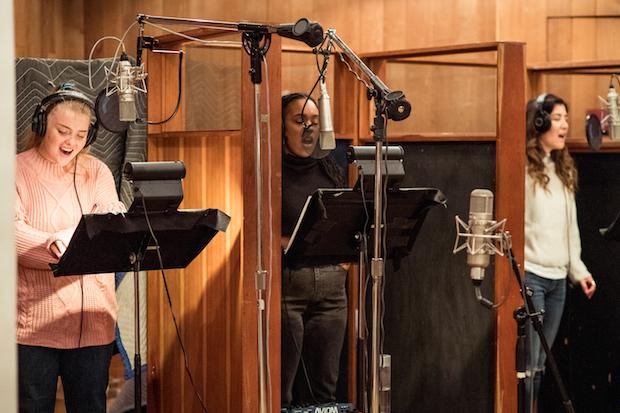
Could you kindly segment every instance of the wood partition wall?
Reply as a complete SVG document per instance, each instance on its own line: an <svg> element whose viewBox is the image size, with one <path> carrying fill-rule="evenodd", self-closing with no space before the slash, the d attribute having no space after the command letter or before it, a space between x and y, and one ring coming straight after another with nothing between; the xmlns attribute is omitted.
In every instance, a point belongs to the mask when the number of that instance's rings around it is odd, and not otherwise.
<svg viewBox="0 0 620 413"><path fill-rule="evenodd" d="M553 93L564 98L569 106L569 136L567 144L576 163L579 179L576 196L577 214L580 231L582 251L581 257L597 282L597 291L590 301L585 298L580 288L569 288L562 321L553 349L564 382L576 411L616 412L620 406L620 355L617 350L617 344L620 339L620 313L610 310L616 307L620 290L620 268L617 263L620 252L620 243L603 238L598 229L606 227L614 220L620 209L620 139L612 140L607 136L603 137L601 146L598 151L591 149L585 136L585 119L587 110L603 108L598 96L606 99L611 73L620 74L620 61L616 60L596 61L551 62L528 65L528 74L531 90L529 96L534 97L541 93ZM561 411L562 407L552 384L547 380L542 383L539 411ZM617 91L620 87L619 83L613 82Z"/></svg>
<svg viewBox="0 0 620 413"><path fill-rule="evenodd" d="M486 283L485 292L504 304L496 310L486 310L476 302L463 256L455 257L451 252L454 241L454 213L467 218L470 190L477 187L487 187L495 193L495 218L507 218L507 228L512 234L513 248L519 262L523 262L523 221L525 154L525 46L520 43L493 42L455 46L365 54L361 56L372 70L394 90L404 90L413 107L410 123L388 122L389 142L405 146L406 186L436 186L447 195L448 211L431 211L410 257L397 269L387 265L385 303L385 353L392 353L392 413L417 411L452 412L458 405L460 411L517 412L517 402L514 354L516 324L512 315L521 302L517 285L506 258L496 258L494 276L488 276L495 288ZM340 137L355 136L354 142L358 144L372 143L367 126L371 124L371 106L363 89L344 65L336 65L334 92L336 129ZM432 96L431 81L456 82L452 96ZM350 368L355 371L355 344L350 345ZM482 98L483 106L471 108L471 98ZM353 384L348 390L353 399L360 399ZM355 337L355 325L351 324L350 336ZM477 86L483 93L471 93ZM482 75L469 71L484 70ZM463 124L472 125L465 131Z"/></svg>
<svg viewBox="0 0 620 413"><path fill-rule="evenodd" d="M184 270L166 271L166 277L189 368L197 391L211 413L258 412L257 295L255 281L257 251L255 171L254 106L254 87L249 78L249 58L239 46L219 52L217 44L206 56L213 64L200 68L196 76L184 67L183 99L179 112L172 121L163 125L149 127L148 161L184 160L187 170L182 208L218 208L232 217L227 232L218 234L202 254ZM267 57L268 69L263 72L261 112L263 183L263 266L269 274L269 295L267 299L271 412L279 411L280 339L280 189L280 39L274 35ZM150 412L197 412L202 411L185 369L182 349L178 342L161 275L152 271L148 276L148 406ZM148 97L149 117L153 120L162 119L172 113L177 97L178 56L148 53L147 59L150 89ZM191 43L182 43L177 37L161 37L158 48L184 49L187 53L185 61L200 66L204 50ZM214 117L228 119L220 130L204 130L199 128ZM221 33L199 29L192 34L207 40L220 38ZM218 83L217 91L210 88L211 83Z"/></svg>
<svg viewBox="0 0 620 413"><path fill-rule="evenodd" d="M408 186L436 186L447 194L449 209L431 212L416 244L412 261L404 262L399 271L388 263L386 275L386 347L393 350L393 412L430 411L453 411L455 402L463 405L462 411L516 412L516 383L514 367L515 324L511 313L519 304L518 290L506 259L496 259L494 275L484 286L485 293L505 303L494 313L481 307L475 300L463 257L450 254L454 237L454 213L467 217L470 190L476 187L488 187L495 192L495 217L507 218L516 256L523 261L523 202L525 69L523 44L496 42L363 55L370 68L393 89L405 89L413 105L413 117L435 106L450 121L425 123L419 118L426 130L416 131L414 126L389 123L388 135L390 142L405 145ZM226 233L219 235L186 270L166 271L172 302L196 386L211 412L254 412L258 411L257 321L255 280L255 226L253 140L253 87L247 74L249 58L237 48L238 60L233 65L239 75L231 82L229 69L207 76L224 76L219 82L223 88L233 88L238 80L239 105L222 112L221 106L211 109L228 117L233 110L242 112L240 118L230 115L230 123L238 127L214 131L197 129L187 113L197 116L202 112L189 107L199 85L186 78L183 82L188 92L174 121L149 129L149 161L184 159L188 172L184 184L184 208L216 207L233 217ZM158 412L178 411L191 412L201 410L185 371L160 274L150 273L148 295L148 385L149 409ZM265 207L264 243L271 246L263 261L271 264L269 341L272 412L279 410L280 297L280 139L271 139L271 155L264 151L264 167L271 165L271 196L264 186ZM391 82L394 78L407 79L407 67L419 67L428 72L433 65L445 68L448 80L454 67L467 71L457 75L473 78L469 68L482 68L487 74L480 85L488 94L481 111L459 105L459 101L424 104L425 96L414 91L420 85L414 81L409 85ZM357 144L371 143L367 132L370 111L363 88L343 64L334 64L333 80L334 119L338 137L350 139ZM176 100L177 56L148 53L149 117L159 120L171 112ZM269 54L270 121L272 137L280 135L280 42L275 36ZM351 401L358 403L356 360L355 322L350 322L348 395ZM398 389L401 375L412 374L414 383L440 380L434 390ZM486 385L472 395L473 376L450 371L466 362ZM349 280L351 304L350 321L355 317L356 280ZM235 100L221 91L206 98L206 104ZM475 129L476 122L466 121L467 116L480 116L483 127ZM457 128L453 119L460 117L469 129ZM476 324L483 326L471 340L466 331L475 330ZM416 314L407 327L400 324L410 314ZM433 238L444 240L439 249L432 245ZM427 336L439 342L420 344ZM462 384L460 389L451 388L451 381ZM474 87L459 78L463 88ZM467 96L469 90L460 90L458 96ZM181 45L167 39L167 46ZM443 290L433 290L434 286L444 286ZM408 347L406 354L398 342ZM449 320L462 320L459 326ZM482 373L476 362L482 360ZM420 279L427 272L433 275Z"/></svg>

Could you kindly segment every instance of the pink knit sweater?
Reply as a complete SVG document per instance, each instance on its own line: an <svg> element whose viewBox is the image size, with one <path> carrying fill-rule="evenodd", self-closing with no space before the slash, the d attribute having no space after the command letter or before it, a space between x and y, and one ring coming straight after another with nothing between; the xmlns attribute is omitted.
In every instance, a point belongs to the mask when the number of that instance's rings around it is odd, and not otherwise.
<svg viewBox="0 0 620 413"><path fill-rule="evenodd" d="M63 349L107 344L113 341L117 309L113 274L54 277L48 264L58 262L50 250L50 245L59 239L67 246L81 217L80 202L85 214L124 210L124 206L118 199L112 174L106 165L92 156L80 155L76 174L76 183L79 201L73 183L73 171L67 172L57 164L43 158L35 148L16 155L16 210L15 221L18 262L18 300L17 341L21 344L59 348Z"/></svg>

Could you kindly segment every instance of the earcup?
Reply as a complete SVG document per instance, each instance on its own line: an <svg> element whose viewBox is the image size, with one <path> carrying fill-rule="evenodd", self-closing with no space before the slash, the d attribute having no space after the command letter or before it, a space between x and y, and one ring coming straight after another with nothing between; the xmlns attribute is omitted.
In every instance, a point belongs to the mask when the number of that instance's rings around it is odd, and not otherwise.
<svg viewBox="0 0 620 413"><path fill-rule="evenodd" d="M533 124L535 129L538 134L542 134L546 132L550 129L551 125L551 121L550 116L544 109L544 103L547 97L547 93L543 93L536 98L537 111L534 116L534 120Z"/></svg>
<svg viewBox="0 0 620 413"><path fill-rule="evenodd" d="M539 109L535 116L534 121L534 127L537 133L542 134L546 132L550 129L551 125L551 120L549 114L543 110Z"/></svg>
<svg viewBox="0 0 620 413"><path fill-rule="evenodd" d="M33 114L31 129L38 136L44 136L46 131L47 121L47 115L46 111L42 109L42 105L38 104Z"/></svg>
<svg viewBox="0 0 620 413"><path fill-rule="evenodd" d="M94 143L97 137L98 129L98 123L96 120L95 122L90 124L87 136L87 140L85 146L86 147Z"/></svg>

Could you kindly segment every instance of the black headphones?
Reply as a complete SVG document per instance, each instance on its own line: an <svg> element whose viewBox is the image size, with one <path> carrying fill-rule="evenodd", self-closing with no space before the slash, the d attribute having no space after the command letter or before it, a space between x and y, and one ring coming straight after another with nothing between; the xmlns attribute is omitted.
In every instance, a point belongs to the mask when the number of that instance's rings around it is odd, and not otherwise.
<svg viewBox="0 0 620 413"><path fill-rule="evenodd" d="M94 114L94 104L91 99L81 92L75 89L73 85L67 83L62 85L60 90L45 97L36 107L32 119L32 123L31 127L33 132L40 137L44 137L47 127L47 116L52 107L61 102L66 101L73 100L81 102L89 106ZM89 146L96 140L98 128L98 123L96 120L90 123L86 140L85 147Z"/></svg>
<svg viewBox="0 0 620 413"><path fill-rule="evenodd" d="M533 125L535 130L538 134L542 134L546 132L550 129L551 125L551 120L550 116L548 112L544 110L544 103L548 95L546 93L538 96L535 101L536 105L536 111L534 115Z"/></svg>

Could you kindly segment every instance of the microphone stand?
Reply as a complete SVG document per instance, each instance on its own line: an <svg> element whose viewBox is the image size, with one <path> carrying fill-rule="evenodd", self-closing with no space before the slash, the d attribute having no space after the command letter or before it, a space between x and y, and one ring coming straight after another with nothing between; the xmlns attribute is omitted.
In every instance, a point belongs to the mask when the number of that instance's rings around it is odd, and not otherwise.
<svg viewBox="0 0 620 413"><path fill-rule="evenodd" d="M371 355L370 366L371 370L370 379L370 413L379 413L379 405L380 377L379 372L381 341L380 321L383 315L381 311L381 298L383 294L384 272L384 263L381 246L383 226L382 219L383 204L382 177L383 172L381 162L387 118L395 120L403 120L409 116L411 108L403 93L399 91L391 91L344 42L336 33L335 29L328 29L326 34L368 78L374 87L368 89L367 95L370 100L374 98L375 108L375 116L371 129L375 143L374 212L373 257L371 263L372 291L371 306L372 310Z"/></svg>
<svg viewBox="0 0 620 413"><path fill-rule="evenodd" d="M519 265L514 256L509 233L505 232L502 235L507 246L507 255L524 301L524 305L516 309L513 314L517 325L516 366L518 385L518 412L527 412L526 407L532 400L526 400L525 386L526 382L526 324L528 320L531 320L533 327L539 338L543 349L547 357L547 362L562 401L564 408L567 413L576 413L565 387L555 360L543 332L542 319L543 311L537 311L532 300L532 291L525 286L520 270Z"/></svg>
<svg viewBox="0 0 620 413"><path fill-rule="evenodd" d="M177 25L190 25L215 29L242 32L242 42L244 50L250 57L251 68L249 72L254 88L255 142L256 223L257 239L256 253L257 257L257 267L255 275L255 282L257 293L258 321L257 327L258 331L257 345L259 386L259 413L268 413L270 405L268 398L268 366L267 325L266 302L268 273L263 267L263 248L262 235L263 223L262 180L260 110L260 85L262 81L262 61L270 46L272 33L300 40L311 46L316 39L303 39L304 33L300 33L298 38L296 33L286 34L282 27L248 22L239 23L209 20L147 15L139 14L137 19L141 26L147 21L164 24ZM305 32L308 20L300 18L293 29L300 28Z"/></svg>
<svg viewBox="0 0 620 413"><path fill-rule="evenodd" d="M258 353L259 375L259 413L268 413L267 382L268 378L267 369L268 360L266 304L267 272L263 267L262 256L262 213L263 209L262 196L261 138L260 119L260 84L262 80L262 60L269 48L271 40L271 34L256 32L243 32L243 44L245 51L251 56L251 65L250 74L251 80L254 85L255 140L255 176L257 212L256 216L257 234L257 268L255 276L257 295L258 317Z"/></svg>

